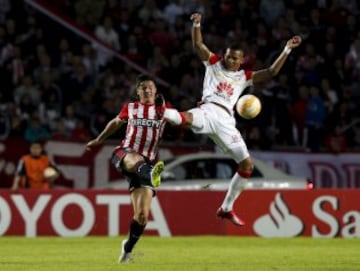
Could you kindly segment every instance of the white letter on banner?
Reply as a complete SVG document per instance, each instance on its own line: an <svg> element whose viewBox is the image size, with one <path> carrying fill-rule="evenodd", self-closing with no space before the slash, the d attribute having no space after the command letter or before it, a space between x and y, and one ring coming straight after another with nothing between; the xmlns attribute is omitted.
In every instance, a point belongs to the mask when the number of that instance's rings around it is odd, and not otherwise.
<svg viewBox="0 0 360 271"><path fill-rule="evenodd" d="M51 214L51 223L55 231L61 236L84 236L88 234L92 228L94 224L95 218L94 210L92 205L90 201L84 196L77 194L71 193L63 196L55 203L52 209ZM79 206L82 211L83 215L83 220L81 225L76 229L70 229L66 227L62 219L63 212L66 207L71 204L75 204Z"/></svg>
<svg viewBox="0 0 360 271"><path fill-rule="evenodd" d="M153 217L153 221L149 221L146 227L147 230L157 230L159 231L159 235L163 237L170 237L171 235L170 231L169 229L164 215L160 204L157 197L154 197L152 203L151 208L151 212Z"/></svg>
<svg viewBox="0 0 360 271"><path fill-rule="evenodd" d="M37 230L36 225L39 218L45 208L51 197L50 195L40 195L36 201L32 209L33 210L30 210L28 205L25 201L23 196L21 195L12 195L11 197L18 210L25 222L25 236L30 237L35 237L37 234Z"/></svg>
<svg viewBox="0 0 360 271"><path fill-rule="evenodd" d="M356 211L350 211L344 215L343 220L344 223L348 223L350 224L346 224L342 230L342 237L347 238L349 238L360 237L360 212Z"/></svg>
<svg viewBox="0 0 360 271"><path fill-rule="evenodd" d="M4 200L1 196L0 199L0 235L3 235L7 230L10 224L11 220L11 213L10 208L6 200Z"/></svg>
<svg viewBox="0 0 360 271"><path fill-rule="evenodd" d="M317 198L313 204L313 212L315 216L325 223L329 225L331 231L327 234L322 234L320 233L315 225L312 226L312 236L315 237L334 237L338 233L339 227L337 220L334 217L322 210L322 203L328 201L334 209L335 210L337 210L338 206L337 205L337 199L336 197L328 196L324 196Z"/></svg>
<svg viewBox="0 0 360 271"><path fill-rule="evenodd" d="M119 235L120 209L119 207L124 204L128 205L131 204L130 196L110 195L100 195L96 197L96 203L100 205L102 204L107 205L108 205L108 235L111 236L115 236Z"/></svg>

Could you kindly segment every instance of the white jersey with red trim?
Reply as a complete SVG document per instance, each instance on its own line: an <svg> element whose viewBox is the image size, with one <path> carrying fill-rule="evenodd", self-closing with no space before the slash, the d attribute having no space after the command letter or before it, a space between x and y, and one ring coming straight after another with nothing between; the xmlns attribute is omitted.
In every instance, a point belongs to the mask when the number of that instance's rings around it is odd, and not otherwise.
<svg viewBox="0 0 360 271"><path fill-rule="evenodd" d="M164 130L166 122L164 118L160 119L156 117L155 105L146 105L139 102L130 102L125 104L118 116L122 120L127 121L127 127L126 134L119 147L124 148L128 147L152 160L155 160L158 149L158 146Z"/></svg>
<svg viewBox="0 0 360 271"><path fill-rule="evenodd" d="M252 85L251 75L253 71L245 70L241 69L237 71L230 71L225 69L222 62L222 58L216 55L212 55L208 61L202 61L206 68L205 74L203 82L203 90L202 101L206 103L207 102L214 102L226 107L231 113L239 97L242 93L246 87Z"/></svg>

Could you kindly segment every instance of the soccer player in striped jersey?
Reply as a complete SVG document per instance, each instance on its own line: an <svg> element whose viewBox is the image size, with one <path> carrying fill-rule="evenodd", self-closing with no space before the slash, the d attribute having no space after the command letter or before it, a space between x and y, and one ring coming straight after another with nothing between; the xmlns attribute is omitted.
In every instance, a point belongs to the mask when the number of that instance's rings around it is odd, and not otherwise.
<svg viewBox="0 0 360 271"><path fill-rule="evenodd" d="M159 186L161 181L160 175L164 167L163 161L159 161L155 163L159 143L163 133L166 122L162 114L164 107L162 96L157 100L157 89L155 83L152 78L146 75L139 75L136 82L136 89L139 100L134 102L129 102L124 105L118 115L108 123L102 132L94 139L87 143L86 148L88 150L95 146L100 144L123 125L127 122L127 127L125 137L112 153L112 163L118 171L122 172L129 182L129 189L134 212L133 219L130 224L128 239L123 240L121 247L122 251L119 259L119 263L125 263L131 261L131 252L144 231L148 219L152 197L156 194L154 188Z"/></svg>
<svg viewBox="0 0 360 271"><path fill-rule="evenodd" d="M241 68L244 60L244 53L238 44L233 44L228 47L223 57L217 55L210 51L203 42L201 30L201 14L195 13L189 18L193 21L192 34L192 40L194 48L205 66L205 76L203 82L202 100L199 107L190 110L186 112L179 112L175 109L165 109L164 116L166 120L175 125L183 125L191 128L194 133L207 134L225 153L229 153L238 164L238 168L231 181L226 195L220 207L217 211L217 216L221 218L228 219L234 224L241 227L245 224L233 211L233 204L244 188L247 180L251 176L253 169L253 163L248 151L247 147L240 133L236 128L236 122L233 109L237 101L247 86L258 83L266 82L279 73L291 50L299 46L301 42L301 36L295 36L288 40L282 52L269 68L263 69L257 71L245 70Z"/></svg>

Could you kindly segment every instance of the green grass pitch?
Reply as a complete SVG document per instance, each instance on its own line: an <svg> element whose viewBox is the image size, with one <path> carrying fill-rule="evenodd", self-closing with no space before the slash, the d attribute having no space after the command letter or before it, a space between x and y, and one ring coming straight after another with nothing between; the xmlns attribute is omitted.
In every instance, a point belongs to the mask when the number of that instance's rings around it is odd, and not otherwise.
<svg viewBox="0 0 360 271"><path fill-rule="evenodd" d="M145 271L223 271L239 270L260 271L274 270L299 271L308 271L337 270L342 271L353 270L360 271L360 239L347 239L279 238L270 239L250 237L216 237L212 236L163 238L150 236L145 236L139 242L133 253L133 262L119 265L117 261L120 249L121 237L94 237L74 238L44 237L37 238L5 237L0 237L0 271L7 271L57 271L72 271L93 270L110 271L114 270Z"/></svg>

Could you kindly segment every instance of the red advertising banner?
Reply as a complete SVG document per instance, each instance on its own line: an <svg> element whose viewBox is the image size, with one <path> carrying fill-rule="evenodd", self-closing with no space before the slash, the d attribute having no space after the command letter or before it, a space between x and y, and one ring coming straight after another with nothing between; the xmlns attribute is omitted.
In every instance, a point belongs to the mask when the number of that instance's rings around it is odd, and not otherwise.
<svg viewBox="0 0 360 271"><path fill-rule="evenodd" d="M335 237L351 238L360 236L360 207L359 202L360 190L285 190L281 191L263 190L248 190L244 192L236 203L234 209L246 222L246 226L239 228L227 221L216 219L215 212L221 203L225 192L213 191L158 191L158 196L154 198L151 209L151 216L146 229L146 234L165 236L188 235L236 235L270 237L286 237L305 236L330 238ZM103 190L56 190L49 192L24 191L12 192L3 189L0 193L0 235L37 236L49 235L62 236L78 236L97 235L114 236L127 233L129 223L132 216L132 209L130 203L130 198L127 191Z"/></svg>
<svg viewBox="0 0 360 271"><path fill-rule="evenodd" d="M90 153L85 150L85 143L74 142L70 141L52 141L47 142L44 146L47 152L63 173L60 179L56 180L55 186L60 187L81 189L92 188L105 188L109 183L117 181L123 177L113 167L110 162L111 154L117 143L112 144L108 143L93 149ZM17 164L21 157L28 152L28 145L24 140L11 138L4 141L0 142L0 188L10 188L12 183ZM180 154L199 151L199 147L185 147L162 148L160 152L161 159L171 157L175 154Z"/></svg>
<svg viewBox="0 0 360 271"><path fill-rule="evenodd" d="M253 151L252 155L290 174L309 178L314 184L316 188L360 188L360 153L328 154L298 153L284 152L269 152ZM116 146L116 142L105 144L97 148L90 152L85 152L85 143L66 141L48 141L45 145L45 149L59 167L63 173L62 177L55 182L56 187L74 188L79 189L94 188L108 188L110 183L118 181L122 177L112 166L110 162L111 153ZM0 143L0 188L9 188L11 185L16 166L21 156L27 152L27 145L22 139L9 139ZM163 159L186 153L195 152L199 151L201 147L192 147L174 146L160 148L159 158Z"/></svg>

